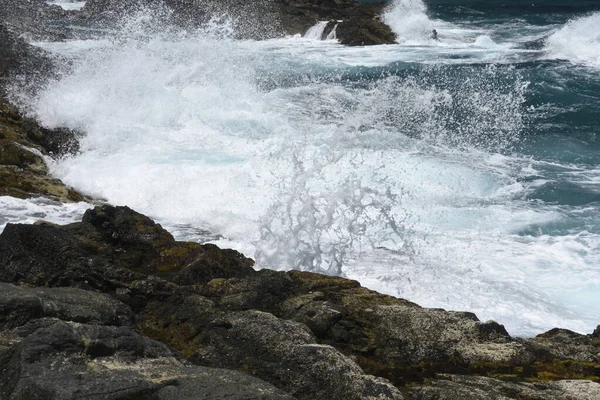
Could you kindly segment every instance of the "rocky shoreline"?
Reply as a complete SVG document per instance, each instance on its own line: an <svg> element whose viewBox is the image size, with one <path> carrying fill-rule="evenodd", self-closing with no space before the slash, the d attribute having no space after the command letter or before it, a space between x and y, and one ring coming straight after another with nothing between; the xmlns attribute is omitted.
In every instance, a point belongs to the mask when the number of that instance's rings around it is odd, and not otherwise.
<svg viewBox="0 0 600 400"><path fill-rule="evenodd" d="M178 242L158 224L128 208L105 205L86 211L82 222L61 226L42 222L32 225L8 225L0 237L0 392L2 399L293 399L599 399L600 392L600 329L588 336L557 328L532 339L513 338L496 321L480 322L473 313L423 308L413 303L369 290L352 280L298 271L254 270L252 261L236 251L196 243Z"/></svg>
<svg viewBox="0 0 600 400"><path fill-rule="evenodd" d="M81 222L60 226L41 221L33 225L8 224L0 236L0 399L345 399L403 399L426 400L481 399L592 400L600 397L600 327L588 336L557 328L531 339L512 338L500 323L481 321L472 313L423 308L411 302L371 291L348 279L296 271L255 270L254 262L236 251L188 242L176 242L173 236L149 218L126 207L100 205L86 212ZM50 176L44 158L77 152L77 132L45 129L6 101L3 90L0 105L0 195L24 198L42 196L63 202L92 200ZM50 74L52 67L41 52L27 45L18 35L30 30L42 34L56 34L43 29L34 29L36 18L80 18L95 7L94 15L111 16L111 7L125 2L91 0L81 15L50 10L36 0L9 15L8 0L0 10L5 25L0 25L0 78L3 89L18 71L35 85L36 77ZM367 17L346 26L369 33L361 24L379 27L376 13L382 5L359 5L345 0L301 3L284 0L272 2L288 17L288 33L300 33L317 20L333 20L327 29L353 13ZM191 2L170 2L175 11ZM338 35L345 30L340 22ZM360 38L354 44L368 43Z"/></svg>

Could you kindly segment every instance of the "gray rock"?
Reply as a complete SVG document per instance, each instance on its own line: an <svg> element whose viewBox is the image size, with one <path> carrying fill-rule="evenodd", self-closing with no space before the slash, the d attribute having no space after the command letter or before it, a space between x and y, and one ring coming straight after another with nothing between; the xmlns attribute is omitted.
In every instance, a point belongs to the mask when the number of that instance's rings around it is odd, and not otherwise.
<svg viewBox="0 0 600 400"><path fill-rule="evenodd" d="M40 329L30 335L0 358L0 398L7 400L88 399L109 400L139 398L158 399L272 399L291 400L290 396L259 380L237 372L192 366L182 361L163 344L140 336L129 328L89 325L61 322L57 322L48 327Z"/></svg>
<svg viewBox="0 0 600 400"><path fill-rule="evenodd" d="M331 346L318 344L312 332L304 325L296 322L279 319L271 314L254 310L233 312L220 310L214 307L214 303L200 296L189 296L183 300L176 298L158 303L152 303L142 312L138 328L152 337L160 338L177 347L190 359L203 365L242 370L267 381L300 399L402 399L401 392L386 380L365 374L357 364Z"/></svg>
<svg viewBox="0 0 600 400"><path fill-rule="evenodd" d="M564 359L570 359L578 361L591 362L600 362L600 341L597 336L591 335L584 335L564 329L558 329L556 328L532 338L531 342L539 346L551 354L553 358Z"/></svg>
<svg viewBox="0 0 600 400"><path fill-rule="evenodd" d="M593 400L600 399L600 384L589 381L580 381L568 380L544 383L512 383L484 377L447 375L442 379L434 381L431 385L410 388L413 400L520 400L524 399L531 400Z"/></svg>
<svg viewBox="0 0 600 400"><path fill-rule="evenodd" d="M35 319L46 318L56 318L66 321L104 325L125 326L134 326L134 313L124 304L106 295L72 288L37 288L19 287L5 283L0 283L0 331L15 328Z"/></svg>

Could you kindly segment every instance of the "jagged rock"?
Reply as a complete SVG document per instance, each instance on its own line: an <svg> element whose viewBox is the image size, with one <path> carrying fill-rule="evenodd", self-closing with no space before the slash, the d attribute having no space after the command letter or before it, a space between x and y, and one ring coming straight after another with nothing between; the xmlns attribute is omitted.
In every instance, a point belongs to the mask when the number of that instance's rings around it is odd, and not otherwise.
<svg viewBox="0 0 600 400"><path fill-rule="evenodd" d="M60 181L49 176L42 154L52 154L58 156L68 152L72 153L78 150L75 133L65 129L54 130L44 129L33 121L22 116L4 100L6 85L18 75L22 77L22 82L26 82L33 87L45 76L50 74L52 67L51 63L42 52L28 45L9 30L0 20L0 195L8 195L21 198L44 196L60 201L83 201L85 197L76 191L66 186Z"/></svg>
<svg viewBox="0 0 600 400"><path fill-rule="evenodd" d="M213 245L201 245L196 243L176 242L171 234L150 219L126 207L99 206L84 213L83 222L63 227L51 225L7 225L0 237L0 281L41 286L71 286L96 289L106 292L114 292L118 289L131 296L152 292L161 293L174 285L157 277L173 278L184 284L202 283L215 277L226 278L251 274L255 272L252 268L253 261L232 250L222 250Z"/></svg>
<svg viewBox="0 0 600 400"><path fill-rule="evenodd" d="M196 27L205 23L213 17L220 17L225 14L233 17L234 31L241 38L265 39L287 35L303 34L318 21L344 21L339 24L337 37L345 44L354 45L362 45L394 43L395 37L390 28L378 19L387 3L363 3L352 0L263 0L248 2L241 2L230 0L190 0L186 1L170 0L88 0L84 9L84 14L87 19L110 24L117 22L118 16L146 8L156 8L163 4L169 12L169 23L186 27ZM333 25L326 30L327 34L333 29Z"/></svg>
<svg viewBox="0 0 600 400"><path fill-rule="evenodd" d="M6 195L18 198L26 199L26 198L43 196L57 201L68 202L74 202L83 201L89 199L72 188L67 187L59 180L48 176L48 175L36 173L13 166L0 166L0 195Z"/></svg>
<svg viewBox="0 0 600 400"><path fill-rule="evenodd" d="M531 400L594 400L600 398L600 384L588 381L561 381L542 383L520 383L506 382L495 379L481 377L448 375L439 380L434 381L431 385L410 388L413 400L520 400L524 399Z"/></svg>
<svg viewBox="0 0 600 400"><path fill-rule="evenodd" d="M245 276L254 272L252 268L254 262L234 250L222 250L213 245L204 245L188 242L176 242L171 234L147 217L134 211L127 207L118 207L102 206L86 211L83 217L83 223L93 227L93 232L82 230L77 235L87 241L98 241L109 246L104 248L116 264L132 270L167 277L174 277L175 282L186 285L205 283L214 278L223 277Z"/></svg>
<svg viewBox="0 0 600 400"><path fill-rule="evenodd" d="M163 344L141 336L129 328L93 325L83 325L59 321L47 327L38 329L0 357L0 397L7 400L86 399L101 399L109 400L138 398L155 399L195 399L200 398L223 399L293 399L292 397L257 379L237 372L193 366L181 361L178 356Z"/></svg>
<svg viewBox="0 0 600 400"><path fill-rule="evenodd" d="M17 35L25 35L30 38L35 38L41 40L60 40L64 39L68 36L66 24L57 24L58 21L68 21L79 13L76 11L68 11L57 5L50 5L44 0L3 0L0 3L0 21L5 24Z"/></svg>
<svg viewBox="0 0 600 400"><path fill-rule="evenodd" d="M11 165L16 166L22 169L29 169L35 172L42 173L47 173L47 168L41 156L10 140L6 139L0 139L0 165Z"/></svg>
<svg viewBox="0 0 600 400"><path fill-rule="evenodd" d="M93 252L88 248L84 248L81 242L71 233L56 226L46 225L16 225L8 224L0 236L0 281L15 283L22 283L37 286L78 286L101 289L106 291L137 279L143 279L144 275L137 275L133 272L121 269L117 270L113 268L114 274L110 274L111 267L107 260L93 257Z"/></svg>
<svg viewBox="0 0 600 400"><path fill-rule="evenodd" d="M18 74L22 77L24 82L28 82L32 87L39 81L40 77L50 73L53 66L43 51L27 44L24 40L20 39L17 35L9 30L3 17L1 7L7 7L3 0L0 6L0 99L5 95L5 86L8 82L7 79L12 78Z"/></svg>
<svg viewBox="0 0 600 400"><path fill-rule="evenodd" d="M137 331L178 350L189 361L209 367L225 367L256 376L300 399L327 398L401 398L398 388L412 391L417 398L477 399L486 391L500 399L503 393L524 393L534 399L551 399L558 387L569 393L584 393L597 387L565 383L563 379L600 380L597 335L581 335L558 328L532 339L513 339L497 322L480 322L473 313L423 308L408 301L376 293L351 280L306 272L254 271L252 261L235 252L210 245L177 242L160 225L126 207L101 206L87 212L83 222L67 225L8 225L0 237L0 281L38 286L79 288L35 289L0 284L0 359L13 360L15 349L37 332L48 332L60 319L77 328L77 323L109 325L130 329L133 311ZM152 398L177 398L176 388L165 388L163 393L151 386ZM200 382L185 375L181 388L190 394ZM81 372L69 364L63 371L66 381ZM84 290L91 291L90 299L83 299ZM94 368L91 373L97 373L97 365L85 358ZM48 380L44 390L55 390ZM81 346L69 338L70 346Z"/></svg>
<svg viewBox="0 0 600 400"><path fill-rule="evenodd" d="M586 362L600 362L600 337L593 335L597 331L590 335L584 335L564 329L556 328L541 334L530 340L534 343L542 346L551 353L554 358L569 359Z"/></svg>
<svg viewBox="0 0 600 400"><path fill-rule="evenodd" d="M212 302L199 296L194 296L183 299L175 298L157 303L150 303L142 313L138 326L143 333L166 342L183 352L190 359L203 365L239 369L265 380L284 390L299 399L316 399L320 398L341 399L403 399L401 393L387 381L367 375L352 361L330 346L318 344L311 331L302 324L277 318L271 314L253 310L238 312L225 312L217 309Z"/></svg>
<svg viewBox="0 0 600 400"><path fill-rule="evenodd" d="M103 325L134 326L134 316L131 310L122 303L106 295L72 288L36 288L20 287L0 282L0 331L19 327L32 320L43 318L56 318L66 321Z"/></svg>
<svg viewBox="0 0 600 400"><path fill-rule="evenodd" d="M342 22L337 26L336 33L340 43L352 46L370 45L393 44L396 39L395 35L389 26L380 21L375 19L359 18L351 18Z"/></svg>
<svg viewBox="0 0 600 400"><path fill-rule="evenodd" d="M59 156L67 152L74 152L78 148L74 133L66 130L49 130L41 127L30 120L21 116L15 109L0 99L0 195L8 195L20 198L43 196L63 202L90 200L75 190L66 186L63 182L48 175L48 170L41 154L51 154Z"/></svg>

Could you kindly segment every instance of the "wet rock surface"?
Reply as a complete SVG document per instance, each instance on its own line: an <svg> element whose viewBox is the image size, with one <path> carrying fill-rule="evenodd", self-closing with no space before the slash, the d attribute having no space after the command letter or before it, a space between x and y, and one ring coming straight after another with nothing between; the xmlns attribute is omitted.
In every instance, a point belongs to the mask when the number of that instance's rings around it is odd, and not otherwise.
<svg viewBox="0 0 600 400"><path fill-rule="evenodd" d="M356 281L298 271L253 270L251 260L232 250L223 250L213 245L178 242L158 224L126 207L101 206L87 212L81 222L63 226L47 224L9 225L0 236L0 295L0 391L6 399L138 398L163 399L189 398L290 399L596 399L600 383L600 342L597 335L583 335L557 329L531 339L512 338L499 323L479 321L473 313L429 309L363 288Z"/></svg>
<svg viewBox="0 0 600 400"><path fill-rule="evenodd" d="M25 198L42 196L55 200L66 202L90 200L85 196L49 175L44 156L60 156L66 153L75 152L78 147L76 140L77 134L63 129L52 130L43 128L30 119L24 117L12 106L0 98L0 195L7 195L19 198Z"/></svg>
<svg viewBox="0 0 600 400"><path fill-rule="evenodd" d="M52 73L52 63L43 52L29 45L8 28L6 24L0 21L0 196L5 195L21 198L25 198L42 196L64 202L89 200L90 199L49 175L44 156L60 157L66 154L76 154L79 149L77 132L65 129L46 129L31 119L24 116L6 100L6 89L10 87L11 82L16 79L26 82L33 87L45 76Z"/></svg>

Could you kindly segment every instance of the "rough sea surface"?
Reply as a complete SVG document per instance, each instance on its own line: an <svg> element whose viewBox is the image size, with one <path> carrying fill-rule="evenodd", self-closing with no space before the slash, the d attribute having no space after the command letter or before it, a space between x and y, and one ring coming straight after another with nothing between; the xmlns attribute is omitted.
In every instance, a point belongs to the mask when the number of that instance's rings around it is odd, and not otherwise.
<svg viewBox="0 0 600 400"><path fill-rule="evenodd" d="M207 241L234 248L257 260L257 268L298 269L348 276L370 288L414 301L423 306L474 311L482 320L493 319L505 325L512 335L533 335L555 326L588 333L600 322L600 9L598 1L447 1L394 0L383 17L398 35L398 45L345 48L332 39L320 41L314 29L310 35L258 42L233 40L226 18L196 32L156 33L154 16L142 13L123 23L123 29L91 40L34 43L56 54L64 66L62 75L33 97L14 89L14 99L48 127L68 126L86 132L80 156L50 162L53 174L81 191L118 205L127 205L158 220L179 239ZM60 222L76 220L89 204L65 205L0 197L0 222L32 222L40 217ZM431 40L432 28L439 32L439 40Z"/></svg>

